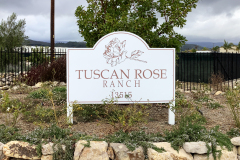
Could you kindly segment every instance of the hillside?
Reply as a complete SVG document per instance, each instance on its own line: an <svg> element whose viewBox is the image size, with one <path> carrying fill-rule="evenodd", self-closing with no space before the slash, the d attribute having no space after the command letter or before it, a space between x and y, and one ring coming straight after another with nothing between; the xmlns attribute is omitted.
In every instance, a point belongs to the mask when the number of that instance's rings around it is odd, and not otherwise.
<svg viewBox="0 0 240 160"><path fill-rule="evenodd" d="M55 43L55 47L61 47L76 48L86 48L86 42L71 42L71 41L66 43L58 42L60 43ZM50 43L46 42L31 40L26 41L23 45L32 46L50 46Z"/></svg>

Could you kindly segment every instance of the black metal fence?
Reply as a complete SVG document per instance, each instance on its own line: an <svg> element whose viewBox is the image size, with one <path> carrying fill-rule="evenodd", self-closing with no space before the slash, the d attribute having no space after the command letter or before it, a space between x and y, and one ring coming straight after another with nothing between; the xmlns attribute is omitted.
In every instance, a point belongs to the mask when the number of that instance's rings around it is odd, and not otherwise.
<svg viewBox="0 0 240 160"><path fill-rule="evenodd" d="M235 84L240 77L240 54L236 53L178 53L179 58L176 62L176 87L181 88L185 90L190 90L198 88L204 88L207 83L209 87L224 87L233 88ZM25 73L31 69L31 67L36 66L45 62L50 62L50 50L44 48L32 49L24 49L20 48L10 52L2 49L0 49L0 83L7 85L14 84L17 78L21 73ZM61 57L66 55L66 49L60 49L55 51L55 58Z"/></svg>
<svg viewBox="0 0 240 160"><path fill-rule="evenodd" d="M177 84L176 82L177 87L181 88L185 90L191 90L196 87L200 88L204 88L207 83L209 88L213 87L217 87L217 89L222 88L228 87L229 88L233 88L236 84L238 78L240 78L240 53L178 53L179 58L176 62L176 76Z"/></svg>
<svg viewBox="0 0 240 160"><path fill-rule="evenodd" d="M21 74L24 74L28 72L32 67L37 66L46 62L50 62L50 57L51 55L50 50L42 47L40 48L33 48L28 49L18 48L11 51L4 50L0 48L0 85L11 85L15 83L18 79ZM66 56L66 50L64 49L54 50L54 58L56 59L62 56Z"/></svg>

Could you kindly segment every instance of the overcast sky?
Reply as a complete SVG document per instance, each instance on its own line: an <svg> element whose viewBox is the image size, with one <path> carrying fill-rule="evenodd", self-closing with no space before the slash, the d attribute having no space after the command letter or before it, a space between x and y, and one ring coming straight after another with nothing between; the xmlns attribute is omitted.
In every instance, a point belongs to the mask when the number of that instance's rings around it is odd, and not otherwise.
<svg viewBox="0 0 240 160"><path fill-rule="evenodd" d="M189 42L223 42L225 38L229 42L237 43L240 42L240 0L199 0L197 7L190 12L187 17L187 22L183 29L176 28L175 31L183 35L187 38ZM14 11L18 15L18 19L26 19L26 34L29 38L33 40L46 41L50 41L50 6L51 0L0 0L0 19L7 20L7 17L11 15ZM55 0L55 41L82 41L84 40L78 32L77 20L74 14L77 7L81 5L87 6L86 0Z"/></svg>

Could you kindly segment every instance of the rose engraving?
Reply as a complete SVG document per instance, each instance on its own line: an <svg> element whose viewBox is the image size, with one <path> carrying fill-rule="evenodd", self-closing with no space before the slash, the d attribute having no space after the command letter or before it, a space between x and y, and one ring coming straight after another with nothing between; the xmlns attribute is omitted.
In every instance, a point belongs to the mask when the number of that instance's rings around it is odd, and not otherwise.
<svg viewBox="0 0 240 160"><path fill-rule="evenodd" d="M146 63L148 62L138 59L137 58L142 55L143 52L139 50L134 50L133 52L129 53L125 50L126 40L125 40L121 42L120 41L118 38L114 38L107 44L109 45L105 45L105 52L103 54L104 58L105 58L107 63L112 65L111 66L113 67L123 62L127 59L134 60Z"/></svg>

